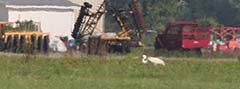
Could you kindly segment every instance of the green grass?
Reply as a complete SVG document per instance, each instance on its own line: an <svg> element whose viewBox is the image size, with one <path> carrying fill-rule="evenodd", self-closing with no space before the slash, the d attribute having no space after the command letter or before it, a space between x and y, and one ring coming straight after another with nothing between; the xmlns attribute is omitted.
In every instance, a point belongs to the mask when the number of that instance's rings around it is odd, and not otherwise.
<svg viewBox="0 0 240 89"><path fill-rule="evenodd" d="M78 58L72 58L52 59L45 57L34 57L27 60L21 56L7 56L1 55L0 64L0 89L240 89L239 81L240 83L240 63L236 60L231 59L211 60L205 60L201 58L167 58L166 66L154 66L150 64L142 64L140 56L136 56L135 54L130 54L126 55L111 55L104 57L97 56L93 56Z"/></svg>

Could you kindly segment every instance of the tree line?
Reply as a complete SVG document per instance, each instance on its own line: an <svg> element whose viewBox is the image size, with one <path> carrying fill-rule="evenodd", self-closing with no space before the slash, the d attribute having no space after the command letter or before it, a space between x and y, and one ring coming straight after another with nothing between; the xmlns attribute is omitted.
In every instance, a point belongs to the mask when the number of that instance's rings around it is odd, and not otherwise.
<svg viewBox="0 0 240 89"><path fill-rule="evenodd" d="M222 26L220 25L229 26L240 26L240 1L238 0L138 0L141 4L141 10L142 10L146 25L147 25L148 29L153 30L157 30L158 32L162 32L165 28L166 24L171 21L190 21L195 20L200 22L200 25L205 26ZM107 9L109 10L113 8L118 8L129 9L128 4L133 1L131 0L111 0L111 2L107 4ZM116 23L117 22L113 19L111 11L106 14L106 22L105 26L107 30L111 31L119 29L119 28Z"/></svg>

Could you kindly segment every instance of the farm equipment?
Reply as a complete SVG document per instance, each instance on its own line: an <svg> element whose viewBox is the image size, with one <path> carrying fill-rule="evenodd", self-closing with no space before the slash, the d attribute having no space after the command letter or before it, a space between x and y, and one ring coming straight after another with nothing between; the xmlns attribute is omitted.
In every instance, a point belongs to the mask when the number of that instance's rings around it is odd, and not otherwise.
<svg viewBox="0 0 240 89"><path fill-rule="evenodd" d="M236 51L238 50L239 52L240 47L240 43L239 39L240 35L239 36L240 28L238 27L220 27L218 28L213 28L210 30L213 34L212 40L210 45L212 46L212 50L215 51L219 50L220 51L226 52L231 51Z"/></svg>
<svg viewBox="0 0 240 89"><path fill-rule="evenodd" d="M239 51L240 47L240 28L238 27L199 27L197 22L195 21L179 21L177 22L173 22L168 24L167 29L162 34L158 34L158 35L155 40L155 49L159 49L163 48L171 50L172 49L192 49L200 51L201 48L210 48L214 52L218 51L223 52Z"/></svg>
<svg viewBox="0 0 240 89"><path fill-rule="evenodd" d="M199 27L197 22L195 21L179 21L177 22L173 22L169 23L164 33L160 34L156 37L155 44L155 49L158 49L163 48L171 50L174 49L192 49L200 51L201 47L202 48L208 47L210 40L210 28L206 27Z"/></svg>
<svg viewBox="0 0 240 89"><path fill-rule="evenodd" d="M40 23L30 21L28 22L0 22L0 30L1 35L0 37L1 51L4 51L18 53L29 52L33 53L35 51L42 52L46 52L48 51L49 35L48 33L44 33L39 29L40 25Z"/></svg>
<svg viewBox="0 0 240 89"><path fill-rule="evenodd" d="M88 10L92 7L90 3L85 2L80 11L80 13L77 22L75 23L74 30L72 33L72 37L77 41L77 45L79 46L80 50L87 50L88 55L89 54L100 54L104 51L109 52L130 52L130 47L133 46L143 46L143 45L140 41L140 36L143 31L140 31L140 29L146 30L146 26L145 26L141 12L139 8L139 3L135 0L134 0L132 4L131 5L131 12L130 10L126 10L116 9L117 8L112 9L113 15L121 29L121 31L120 32L108 33L102 33L99 35L94 34L94 31L99 20L106 11L104 6L106 5L107 1L103 1L96 13L92 13ZM137 24L137 31L132 25L132 21L131 23L130 18L132 18L135 20L135 24Z"/></svg>
<svg viewBox="0 0 240 89"><path fill-rule="evenodd" d="M141 40L141 34L144 32L146 32L146 28L142 15L142 13L139 8L140 3L135 0L133 0L133 1L130 6L131 10L118 9L114 8L112 10L113 16L117 22L121 30L120 32L116 32L118 33L114 36L106 35L102 35L102 37L100 37L104 40L107 40L109 44L109 51L112 52L130 52L130 47L139 47L143 46L143 43L139 40Z"/></svg>
<svg viewBox="0 0 240 89"><path fill-rule="evenodd" d="M90 3L86 2L84 2L84 6L81 6L80 13L76 22L75 23L74 28L72 33L72 37L75 39L76 47L77 48L79 48L79 50L84 52L88 54L99 54L101 49L99 48L103 48L101 44L104 44L101 39L99 39L99 37L94 34L94 31L98 23L98 22L102 16L105 12L106 11L104 7L105 7L106 1L103 1L103 2L97 10L98 11L94 13L90 12L90 8L92 8L92 5Z"/></svg>

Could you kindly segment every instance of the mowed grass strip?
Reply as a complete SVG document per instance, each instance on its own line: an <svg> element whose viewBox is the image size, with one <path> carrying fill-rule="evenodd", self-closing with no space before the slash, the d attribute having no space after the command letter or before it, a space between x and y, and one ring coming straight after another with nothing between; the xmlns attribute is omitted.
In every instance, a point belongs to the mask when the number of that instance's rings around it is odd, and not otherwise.
<svg viewBox="0 0 240 89"><path fill-rule="evenodd" d="M38 57L34 57L27 60L23 57L19 56L7 56L1 57L0 64L0 89L240 89L240 63L237 61L228 61L228 59L222 60L206 60L199 58L167 58L170 60L166 60L166 66L154 66L150 64L142 64L140 56L130 55L111 55L106 57L96 56L89 56L78 58L70 58L68 57L60 59L54 59Z"/></svg>

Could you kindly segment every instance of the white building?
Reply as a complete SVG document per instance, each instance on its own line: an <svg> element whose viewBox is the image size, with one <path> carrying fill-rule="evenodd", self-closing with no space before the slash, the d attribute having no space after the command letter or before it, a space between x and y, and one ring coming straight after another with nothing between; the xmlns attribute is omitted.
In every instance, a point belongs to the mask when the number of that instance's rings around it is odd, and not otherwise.
<svg viewBox="0 0 240 89"><path fill-rule="evenodd" d="M0 0L0 21L10 22L23 21L28 20L32 20L36 22L40 22L41 24L41 28L43 32L49 32L51 37L58 36L70 36L75 22L75 10L79 10L80 8L80 6L69 1L65 0Z"/></svg>

